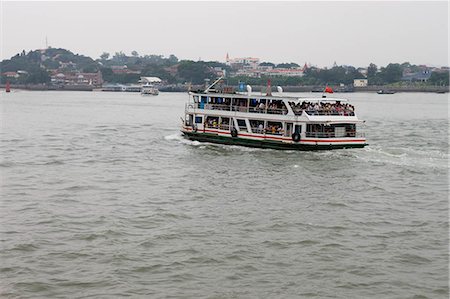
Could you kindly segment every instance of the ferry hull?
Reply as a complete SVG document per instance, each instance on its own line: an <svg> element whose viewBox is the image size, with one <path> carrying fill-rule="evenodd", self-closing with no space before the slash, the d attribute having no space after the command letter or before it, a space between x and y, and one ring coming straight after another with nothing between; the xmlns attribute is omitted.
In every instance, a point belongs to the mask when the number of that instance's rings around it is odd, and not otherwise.
<svg viewBox="0 0 450 299"><path fill-rule="evenodd" d="M366 143L345 143L323 144L313 144L291 143L277 141L263 140L259 140L226 136L222 136L214 134L181 131L186 138L194 141L215 143L227 145L234 145L258 148L265 148L281 150L288 150L311 151L340 149L355 148L362 148L366 146Z"/></svg>

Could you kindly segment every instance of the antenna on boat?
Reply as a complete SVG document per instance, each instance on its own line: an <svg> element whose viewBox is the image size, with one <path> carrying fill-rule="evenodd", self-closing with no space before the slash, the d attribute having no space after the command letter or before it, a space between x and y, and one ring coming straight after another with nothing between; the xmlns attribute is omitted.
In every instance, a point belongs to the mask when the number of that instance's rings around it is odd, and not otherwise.
<svg viewBox="0 0 450 299"><path fill-rule="evenodd" d="M224 79L224 77L220 77L216 80L210 85L205 89L205 92L209 92L210 90L211 89L222 80Z"/></svg>
<svg viewBox="0 0 450 299"><path fill-rule="evenodd" d="M272 96L271 89L271 81L272 80L268 79L267 86L266 95L268 96Z"/></svg>
<svg viewBox="0 0 450 299"><path fill-rule="evenodd" d="M204 81L204 85L205 89L208 88L208 87L210 83L209 84L210 80L211 79L205 78Z"/></svg>

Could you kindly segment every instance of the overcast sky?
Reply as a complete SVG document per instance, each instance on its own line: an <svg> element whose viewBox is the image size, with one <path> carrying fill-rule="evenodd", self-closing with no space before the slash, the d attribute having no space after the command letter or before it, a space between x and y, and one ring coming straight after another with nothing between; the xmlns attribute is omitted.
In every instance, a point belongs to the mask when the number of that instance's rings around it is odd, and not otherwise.
<svg viewBox="0 0 450 299"><path fill-rule="evenodd" d="M140 54L160 54L166 56L173 54L182 59L224 61L227 51L231 57L258 57L263 61L309 63L320 66L331 66L335 61L340 65L367 66L371 61L380 66L393 62L410 62L415 64L448 65L448 5L447 1L437 2L243 2L7 2L2 1L1 18L2 26L1 43L1 59L8 58L23 50L44 48L47 35L49 46L65 48L77 53L97 58L104 51L111 53L122 51L129 55L134 49Z"/></svg>

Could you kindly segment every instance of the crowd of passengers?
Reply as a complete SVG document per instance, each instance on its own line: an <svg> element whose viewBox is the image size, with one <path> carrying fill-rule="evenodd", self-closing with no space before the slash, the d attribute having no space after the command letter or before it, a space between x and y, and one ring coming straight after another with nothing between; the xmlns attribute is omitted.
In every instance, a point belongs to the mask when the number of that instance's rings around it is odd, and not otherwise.
<svg viewBox="0 0 450 299"><path fill-rule="evenodd" d="M261 112L265 111L266 109L266 107L269 112L281 111L285 110L287 113L287 111L282 101L272 101L266 104L263 102L258 102L254 99L253 98L250 102L250 107L253 108L254 111Z"/></svg>
<svg viewBox="0 0 450 299"><path fill-rule="evenodd" d="M262 134L265 133L267 134L282 135L284 131L283 132L282 126L281 124L277 125L277 124L270 125L270 123L265 129L262 123L257 124L259 123L252 121L250 122L251 128L253 133L258 133ZM220 124L216 118L206 118L208 119L204 122L205 128L212 128L228 130L229 128L229 121L224 119Z"/></svg>
<svg viewBox="0 0 450 299"><path fill-rule="evenodd" d="M293 110L296 115L300 115L304 111L310 115L337 115L350 116L354 116L354 106L348 103L342 104L339 100L334 103L322 102L308 102L304 101L296 104L295 102L289 102Z"/></svg>
<svg viewBox="0 0 450 299"><path fill-rule="evenodd" d="M303 111L310 115L331 115L354 116L354 106L350 104L337 101L333 103L325 102L310 102L304 101L300 103L290 102L289 103L296 115L301 115ZM266 110L268 113L279 114L286 114L287 110L284 104L281 100L259 101L255 99L251 99L247 108L247 99L234 99L233 102L234 110L246 112L249 107L249 112L255 112L264 113ZM208 109L229 110L231 104L229 98L211 98L209 103L205 104Z"/></svg>
<svg viewBox="0 0 450 299"><path fill-rule="evenodd" d="M262 133L277 135L282 135L284 131L283 130L281 124L279 125L274 124L272 125L269 124L265 129L262 123L257 124L259 123L251 121L250 122L251 128L253 133L255 133L264 134Z"/></svg>
<svg viewBox="0 0 450 299"><path fill-rule="evenodd" d="M267 110L268 113L279 114L286 114L287 110L285 106L281 100L263 101L259 101L256 99L250 99L249 103L247 103L247 99L233 99L233 110L245 112L247 111L247 107L249 112L256 112L263 113ZM210 98L209 102L205 104L205 108L209 109L218 110L229 110L231 105L230 99L226 98ZM198 106L201 108L202 106L199 102Z"/></svg>

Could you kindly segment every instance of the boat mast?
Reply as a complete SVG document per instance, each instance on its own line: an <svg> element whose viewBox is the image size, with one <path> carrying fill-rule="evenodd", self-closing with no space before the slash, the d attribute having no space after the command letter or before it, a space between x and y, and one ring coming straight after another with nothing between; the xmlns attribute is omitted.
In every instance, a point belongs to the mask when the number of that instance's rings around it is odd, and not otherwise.
<svg viewBox="0 0 450 299"><path fill-rule="evenodd" d="M209 86L205 89L205 92L209 92L210 90L211 89L222 80L225 78L223 76L221 77L216 80Z"/></svg>

